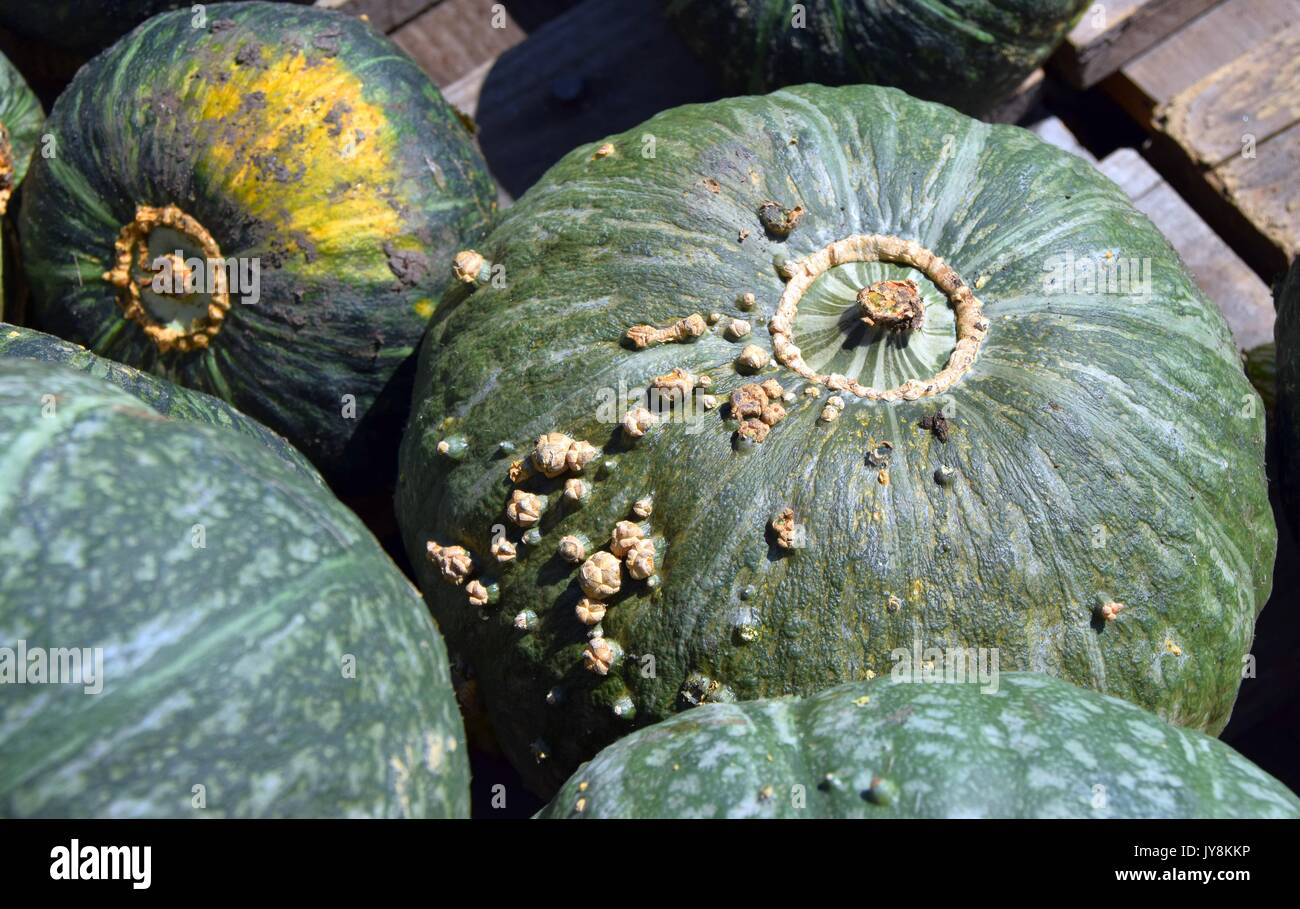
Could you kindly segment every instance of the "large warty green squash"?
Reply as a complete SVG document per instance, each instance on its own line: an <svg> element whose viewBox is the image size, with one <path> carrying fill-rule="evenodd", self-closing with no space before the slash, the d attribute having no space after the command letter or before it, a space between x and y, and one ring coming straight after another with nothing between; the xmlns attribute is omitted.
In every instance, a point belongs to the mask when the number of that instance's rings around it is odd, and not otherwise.
<svg viewBox="0 0 1300 909"><path fill-rule="evenodd" d="M466 816L469 768L444 645L420 597L355 516L323 488L262 444L233 431L162 415L128 392L85 372L39 360L0 357L0 445L6 453L0 493L0 706L0 816L218 817L285 816Z"/></svg>
<svg viewBox="0 0 1300 909"><path fill-rule="evenodd" d="M1276 423L1279 458L1279 476L1283 503L1293 531L1300 534L1300 259L1296 259L1275 288L1276 320L1274 330L1274 361Z"/></svg>
<svg viewBox="0 0 1300 909"><path fill-rule="evenodd" d="M887 671L895 647L999 647L1003 669L1042 671L1134 702L1177 724L1215 732L1228 721L1257 614L1269 593L1276 534L1265 489L1263 409L1246 379L1226 325L1154 226L1089 164L1015 127L990 126L891 89L805 87L669 111L622 135L575 149L522 197L461 269L472 280L445 295L422 351L412 418L402 445L397 504L409 555L450 646L469 662L502 745L534 786L548 791L619 735L699 702L801 693Z"/></svg>
<svg viewBox="0 0 1300 909"><path fill-rule="evenodd" d="M57 156L37 159L25 187L20 224L33 325L104 355L222 398L285 436L317 465L336 488L359 493L391 479L414 366L413 351L450 271L452 253L482 233L495 206L494 188L467 130L417 65L363 22L345 14L281 4L241 3L207 5L205 28L194 28L187 10L154 17L86 66L51 111L47 127L57 143ZM221 259L237 268L207 268L204 262Z"/></svg>
<svg viewBox="0 0 1300 909"><path fill-rule="evenodd" d="M1019 84L1050 55L1090 2L1085 0L818 0L795 4L780 0L664 0L670 17L692 51L719 67L724 84L733 91L757 93L806 82L836 85L867 83L899 87L920 98L946 103L970 114L985 113L1012 94Z"/></svg>
<svg viewBox="0 0 1300 909"><path fill-rule="evenodd" d="M1300 818L1300 801L1286 786L1223 743L1201 733L1169 725L1132 704L1035 673L1001 673L988 682L922 681L922 671L837 686L807 698L708 705L622 738L577 771L540 815L552 818Z"/></svg>

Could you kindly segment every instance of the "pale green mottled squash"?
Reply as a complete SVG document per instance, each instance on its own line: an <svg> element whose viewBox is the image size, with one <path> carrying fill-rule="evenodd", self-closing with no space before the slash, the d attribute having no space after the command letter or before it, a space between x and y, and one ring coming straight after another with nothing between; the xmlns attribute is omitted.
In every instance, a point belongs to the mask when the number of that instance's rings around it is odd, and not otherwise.
<svg viewBox="0 0 1300 909"><path fill-rule="evenodd" d="M994 683L897 681L891 678L842 685L810 697L703 706L621 739L578 770L539 816L561 818L1300 818L1300 800L1281 783L1226 745L1199 732L1174 727L1131 704L1033 673L1002 673Z"/></svg>
<svg viewBox="0 0 1300 909"><path fill-rule="evenodd" d="M471 664L503 747L534 787L549 792L606 743L694 703L812 692L888 670L895 647L998 647L1003 669L1039 671L1134 702L1176 724L1217 733L1229 719L1256 616L1269 593L1276 535L1264 478L1264 416L1224 323L1156 228L1095 168L1015 127L990 126L891 89L806 87L668 111L627 133L574 150L514 205L477 251L505 279L450 290L429 327L401 459L397 510L418 579L452 648ZM843 261L806 286L789 326L776 319L779 301L829 249L850 250L865 235L923 262L918 243L952 268ZM653 381L678 369L711 377L636 439L619 425ZM920 326L898 316L908 304L881 281L914 281L924 307ZM551 438L531 472L508 475L552 431L601 450L576 473L590 452ZM635 326L671 327L687 341L634 349ZM749 416L757 381L779 382L782 397ZM565 537L584 538L585 569L565 559ZM640 533L632 561L609 553L616 528L627 546ZM742 372L745 347L769 365ZM1053 267L1073 260L1071 285Z"/></svg>
<svg viewBox="0 0 1300 909"><path fill-rule="evenodd" d="M444 646L418 594L356 517L306 472L293 468L263 443L231 430L164 416L118 386L74 368L7 356L0 363L0 606L0 683L0 817L231 817L305 816L466 817L469 769ZM38 684L32 655L58 648L103 648L96 677ZM29 668L20 685L17 663Z"/></svg>

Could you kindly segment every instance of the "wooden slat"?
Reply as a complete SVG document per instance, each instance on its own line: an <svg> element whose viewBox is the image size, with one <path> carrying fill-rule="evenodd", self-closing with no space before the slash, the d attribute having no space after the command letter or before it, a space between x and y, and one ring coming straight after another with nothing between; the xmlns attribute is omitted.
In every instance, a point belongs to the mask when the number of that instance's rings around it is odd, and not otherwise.
<svg viewBox="0 0 1300 909"><path fill-rule="evenodd" d="M1106 82L1106 88L1140 123L1149 124L1156 108L1219 68L1248 53L1300 19L1300 0L1224 0L1214 7L1124 66Z"/></svg>
<svg viewBox="0 0 1300 909"><path fill-rule="evenodd" d="M1246 135L1251 135L1256 146L1300 121L1300 24L1295 24L1224 66L1212 72L1158 108L1156 120L1161 129L1183 148L1191 160L1206 167L1213 167L1242 154Z"/></svg>
<svg viewBox="0 0 1300 909"><path fill-rule="evenodd" d="M1091 87L1213 5L1220 0L1111 0L1107 3L1098 3L1088 10L1067 36L1051 61L1054 70L1071 85L1082 90Z"/></svg>
<svg viewBox="0 0 1300 909"><path fill-rule="evenodd" d="M382 32L387 33L410 20L435 4L439 0L316 0L315 6L337 9L359 17L365 16L372 26Z"/></svg>
<svg viewBox="0 0 1300 909"><path fill-rule="evenodd" d="M1228 323L1238 347L1245 349L1270 340L1273 336L1274 309L1269 288L1255 273L1196 213L1135 149L1120 149L1101 162L1098 168L1128 193L1138 209L1148 216L1169 241L1193 275L1202 291L1217 305Z"/></svg>
<svg viewBox="0 0 1300 909"><path fill-rule="evenodd" d="M722 95L713 74L690 54L665 21L660 0L588 0L541 27L525 42L503 53L481 78L471 70L454 92L460 97L477 81L479 98L476 106L480 145L492 171L505 190L516 197L529 187L549 166L574 147L635 126L661 110L692 102L712 100Z"/></svg>
<svg viewBox="0 0 1300 909"><path fill-rule="evenodd" d="M1209 173L1207 179L1209 187L1246 222L1266 246L1259 254L1269 272L1279 271L1300 253L1300 150L1300 124L1296 124L1256 148L1254 158L1238 154Z"/></svg>
<svg viewBox="0 0 1300 909"><path fill-rule="evenodd" d="M440 87L449 85L470 71L523 41L526 36L497 0L444 0L392 33L393 40L409 54Z"/></svg>

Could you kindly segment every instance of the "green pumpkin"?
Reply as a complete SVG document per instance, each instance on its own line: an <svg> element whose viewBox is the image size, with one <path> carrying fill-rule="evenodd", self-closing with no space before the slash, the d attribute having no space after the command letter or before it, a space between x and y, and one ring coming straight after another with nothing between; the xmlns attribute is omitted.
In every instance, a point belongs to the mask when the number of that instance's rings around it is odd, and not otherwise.
<svg viewBox="0 0 1300 909"><path fill-rule="evenodd" d="M32 155L37 143L44 115L39 102L20 74L4 55L0 53L0 216L6 213L11 195L25 177Z"/></svg>
<svg viewBox="0 0 1300 909"><path fill-rule="evenodd" d="M206 394L189 390L117 362L98 357L77 345L37 331L0 322L0 358L31 359L62 365L93 375L127 392L161 414L175 419L228 429L257 441L276 454L288 464L318 484L323 482L311 464L282 437L239 412L225 402Z"/></svg>
<svg viewBox="0 0 1300 909"><path fill-rule="evenodd" d="M1279 456L1279 477L1283 501L1292 528L1300 532L1300 259L1297 259L1274 289L1277 317L1274 328L1275 350L1276 425Z"/></svg>
<svg viewBox="0 0 1300 909"><path fill-rule="evenodd" d="M47 128L57 142L58 156L37 159L25 187L21 218L24 264L32 292L30 324L110 357L221 398L290 439L336 487L361 493L391 480L414 367L412 351L448 278L453 253L482 233L496 204L491 181L467 131L416 64L357 18L328 11L262 3L208 5L206 28L193 28L187 10L156 17L83 68L51 113ZM186 272L185 259L201 282L188 294L179 282ZM202 263L233 258L240 273Z"/></svg>
<svg viewBox="0 0 1300 909"><path fill-rule="evenodd" d="M13 0L0 9L0 26L26 38L39 40L54 46L88 52L99 50L150 17L166 11L181 10L194 21L202 21L202 16L192 9L197 5L210 8L211 4L196 4L189 0L42 0L36 3L29 0ZM312 0L290 0L290 2L308 3Z"/></svg>
<svg viewBox="0 0 1300 909"><path fill-rule="evenodd" d="M466 816L468 811L468 765L444 647L418 594L352 513L314 482L263 445L235 432L163 416L132 395L94 376L49 363L0 358L0 442L7 454L0 491L0 659L4 709L0 713L0 815L8 817ZM38 647L52 667L56 648L102 648L100 671L71 682L37 684Z"/></svg>
<svg viewBox="0 0 1300 909"><path fill-rule="evenodd" d="M1224 322L1155 227L1095 168L1015 127L990 126L891 89L805 87L669 111L624 134L572 151L511 208L478 251L504 280L455 287L443 299L423 347L411 422L402 443L397 504L405 542L424 592L453 649L471 665L501 744L533 787L550 792L580 763L623 734L698 702L808 693L889 669L891 650L912 645L999 647L1003 669L1041 671L1136 702L1173 723L1216 732L1228 721L1257 612L1269 594L1276 535L1264 479L1264 419ZM461 583L468 575L482 586L473 603ZM1140 262L1122 282L1117 265Z"/></svg>
<svg viewBox="0 0 1300 909"><path fill-rule="evenodd" d="M39 102L19 73L4 55L0 52L0 318L4 317L7 305L14 293L10 262L16 249L16 244L9 230L6 216L12 196L26 174L44 116Z"/></svg>
<svg viewBox="0 0 1300 909"><path fill-rule="evenodd" d="M551 818L1300 818L1300 800L1277 780L1222 743L1203 734L1171 726L1134 705L1034 673L1001 673L989 684L882 679L838 686L807 698L710 705L671 718L614 743L574 774L539 816Z"/></svg>
<svg viewBox="0 0 1300 909"><path fill-rule="evenodd" d="M725 85L734 92L757 93L806 82L836 85L867 83L895 86L923 99L943 102L971 114L984 113L1009 96L1024 79L1048 57L1089 4L1088 0L950 0L938 4L929 0L824 0L794 5L781 0L666 0L669 15L692 50L719 68Z"/></svg>

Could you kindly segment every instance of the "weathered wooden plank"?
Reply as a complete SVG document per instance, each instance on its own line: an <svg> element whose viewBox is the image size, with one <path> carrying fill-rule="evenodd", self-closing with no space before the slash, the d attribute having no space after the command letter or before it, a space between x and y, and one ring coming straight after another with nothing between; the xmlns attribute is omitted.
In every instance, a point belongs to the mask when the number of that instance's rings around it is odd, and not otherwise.
<svg viewBox="0 0 1300 909"><path fill-rule="evenodd" d="M493 172L506 191L517 197L560 157L574 147L635 126L661 110L693 102L712 100L722 95L714 75L690 54L665 21L660 0L587 0L534 32L527 41L503 53L479 81L477 111L480 145ZM473 80L467 78L456 90L469 89Z"/></svg>
<svg viewBox="0 0 1300 909"><path fill-rule="evenodd" d="M392 39L409 54L439 86L449 85L471 70L523 41L526 35L501 4L492 0L443 0L391 34Z"/></svg>
<svg viewBox="0 0 1300 909"><path fill-rule="evenodd" d="M365 16L372 26L381 32L388 33L409 21L437 3L440 0L316 0L315 6L337 9L359 17Z"/></svg>
<svg viewBox="0 0 1300 909"><path fill-rule="evenodd" d="M1111 0L1091 7L1066 37L1052 59L1053 70L1074 88L1085 89L1091 87L1219 1L1215 0Z"/></svg>
<svg viewBox="0 0 1300 909"><path fill-rule="evenodd" d="M1300 0L1224 0L1124 66L1105 83L1106 88L1140 124L1149 125L1155 109L1220 67L1253 50L1300 19Z"/></svg>
<svg viewBox="0 0 1300 909"><path fill-rule="evenodd" d="M1300 24L1295 24L1205 77L1157 109L1156 124L1184 150L1191 161L1206 167L1214 167L1300 122Z"/></svg>
<svg viewBox="0 0 1300 909"><path fill-rule="evenodd" d="M1027 127L1032 132L1048 143L1063 149L1083 158L1093 164L1097 164L1097 160L1078 140L1061 119L1054 116L1050 116Z"/></svg>
<svg viewBox="0 0 1300 909"><path fill-rule="evenodd" d="M1261 253L1269 264L1270 271L1279 270L1300 254L1300 180L1300 124L1296 124L1256 147L1253 157L1239 153L1214 169L1207 175L1207 182L1258 234L1271 250Z"/></svg>
<svg viewBox="0 0 1300 909"><path fill-rule="evenodd" d="M1238 347L1245 349L1271 340L1273 335L1274 309L1269 288L1255 273L1197 214L1185 200L1134 149L1122 149L1113 153L1100 163L1099 169L1128 193L1138 209L1149 217L1179 254L1208 298L1215 302L1227 321Z"/></svg>

